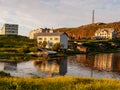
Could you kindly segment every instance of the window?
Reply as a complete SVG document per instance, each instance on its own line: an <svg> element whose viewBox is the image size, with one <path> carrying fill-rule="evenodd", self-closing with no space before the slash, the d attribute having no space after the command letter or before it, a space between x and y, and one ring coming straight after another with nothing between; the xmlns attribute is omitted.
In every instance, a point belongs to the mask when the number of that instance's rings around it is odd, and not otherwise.
<svg viewBox="0 0 120 90"><path fill-rule="evenodd" d="M39 38L39 40L42 40L42 38Z"/></svg>
<svg viewBox="0 0 120 90"><path fill-rule="evenodd" d="M52 38L49 39L52 40Z"/></svg>
<svg viewBox="0 0 120 90"><path fill-rule="evenodd" d="M13 30L12 33L15 33Z"/></svg>
<svg viewBox="0 0 120 90"><path fill-rule="evenodd" d="M58 38L54 38L54 40L58 40Z"/></svg>
<svg viewBox="0 0 120 90"><path fill-rule="evenodd" d="M44 38L45 41L48 39Z"/></svg>

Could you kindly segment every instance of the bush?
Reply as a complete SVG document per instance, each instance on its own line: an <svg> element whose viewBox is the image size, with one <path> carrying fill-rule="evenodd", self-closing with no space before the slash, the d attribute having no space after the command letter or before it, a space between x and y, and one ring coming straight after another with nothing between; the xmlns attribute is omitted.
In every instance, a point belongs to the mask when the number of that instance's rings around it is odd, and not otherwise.
<svg viewBox="0 0 120 90"><path fill-rule="evenodd" d="M0 77L5 77L5 76L9 77L11 75L8 73L6 73L2 71L0 71Z"/></svg>

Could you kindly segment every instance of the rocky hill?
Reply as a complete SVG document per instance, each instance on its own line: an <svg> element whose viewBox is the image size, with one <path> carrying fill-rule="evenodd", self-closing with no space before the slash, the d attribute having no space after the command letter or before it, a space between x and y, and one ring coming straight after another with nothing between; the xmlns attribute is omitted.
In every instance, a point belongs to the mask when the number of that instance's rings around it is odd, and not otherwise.
<svg viewBox="0 0 120 90"><path fill-rule="evenodd" d="M65 32L70 36L74 37L75 39L86 38L92 38L90 37L94 36L95 31L99 29L100 28L116 28L116 29L118 32L118 38L120 38L120 22L115 22L111 23L97 23L93 24L85 25L79 27L73 28L59 28L55 30L62 32Z"/></svg>

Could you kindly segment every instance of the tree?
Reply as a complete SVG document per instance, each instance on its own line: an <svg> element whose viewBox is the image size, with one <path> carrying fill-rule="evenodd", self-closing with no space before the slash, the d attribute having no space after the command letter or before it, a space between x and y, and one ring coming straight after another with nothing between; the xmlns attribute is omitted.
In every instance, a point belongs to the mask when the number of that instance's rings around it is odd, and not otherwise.
<svg viewBox="0 0 120 90"><path fill-rule="evenodd" d="M64 49L64 45L63 45L59 43L55 43L52 48L52 50L59 51L62 49Z"/></svg>
<svg viewBox="0 0 120 90"><path fill-rule="evenodd" d="M60 49L60 43L55 43L52 48L52 50L59 51Z"/></svg>
<svg viewBox="0 0 120 90"><path fill-rule="evenodd" d="M42 47L40 46L42 46L42 42L40 41L38 44L38 46Z"/></svg>
<svg viewBox="0 0 120 90"><path fill-rule="evenodd" d="M47 43L46 41L43 41L42 46L44 49L46 47Z"/></svg>

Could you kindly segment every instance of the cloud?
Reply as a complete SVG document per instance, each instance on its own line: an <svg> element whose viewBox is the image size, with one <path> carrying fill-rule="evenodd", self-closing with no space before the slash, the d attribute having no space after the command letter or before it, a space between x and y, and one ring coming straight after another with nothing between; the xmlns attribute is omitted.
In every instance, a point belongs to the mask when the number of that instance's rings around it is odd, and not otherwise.
<svg viewBox="0 0 120 90"><path fill-rule="evenodd" d="M1 26L5 23L15 23L19 24L20 28L19 30L19 34L28 36L29 33L32 29L50 27L48 28L55 27L53 28L66 27L74 27L82 25L91 23L92 10L95 9L95 21L98 22L108 22L119 21L120 12L120 0L0 0L0 12L1 10L0 19L0 26L3 27Z"/></svg>

